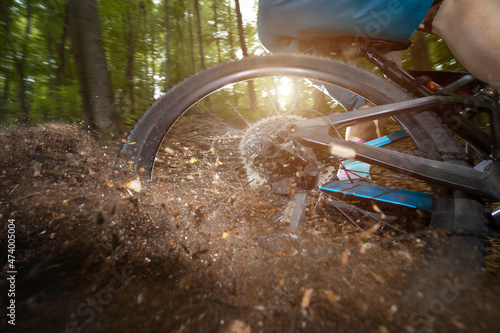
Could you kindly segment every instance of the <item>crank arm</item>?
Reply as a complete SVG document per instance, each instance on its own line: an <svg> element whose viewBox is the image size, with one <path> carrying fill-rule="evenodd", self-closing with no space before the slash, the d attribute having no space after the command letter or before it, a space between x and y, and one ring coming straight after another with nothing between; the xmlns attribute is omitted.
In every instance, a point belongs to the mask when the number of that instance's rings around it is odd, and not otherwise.
<svg viewBox="0 0 500 333"><path fill-rule="evenodd" d="M328 135L327 126L303 129L302 131L293 133L292 136L303 142L326 148L333 144L350 151L356 156L348 158L354 158L371 164L375 164L431 182L441 184L455 189L460 190L482 197L500 200L500 162L496 161L492 163L484 171L475 169L471 167L440 161L423 158L361 143L334 138Z"/></svg>
<svg viewBox="0 0 500 333"><path fill-rule="evenodd" d="M481 98L479 97L469 98L465 96L455 95L448 96L433 96L425 97L379 106L335 114L323 117L295 122L290 125L291 132L299 133L304 130L308 131L313 129L318 131L321 127L330 126L339 128L350 126L364 122L394 116L403 113L419 111L426 111L449 106L459 105L481 109L493 116L497 116L496 106L486 97ZM454 112L450 112L443 117L464 139L473 143L482 151L489 155L491 152L492 141L495 148L494 155L499 154L500 146L500 138L497 138L500 134L495 135L495 140L493 140L472 122L459 114ZM500 133L500 129L494 129L492 133Z"/></svg>

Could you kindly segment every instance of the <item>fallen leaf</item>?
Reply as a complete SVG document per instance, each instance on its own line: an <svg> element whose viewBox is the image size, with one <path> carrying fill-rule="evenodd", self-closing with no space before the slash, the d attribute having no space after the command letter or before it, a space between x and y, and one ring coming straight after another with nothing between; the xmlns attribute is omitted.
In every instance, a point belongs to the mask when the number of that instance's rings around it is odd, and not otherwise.
<svg viewBox="0 0 500 333"><path fill-rule="evenodd" d="M266 309L265 307L261 305L258 305L254 307L255 310L263 312L267 310Z"/></svg>
<svg viewBox="0 0 500 333"><path fill-rule="evenodd" d="M66 160L70 165L77 166L79 165L78 161L76 159L74 154L68 153L67 153L65 157L66 157Z"/></svg>
<svg viewBox="0 0 500 333"><path fill-rule="evenodd" d="M301 309L304 310L309 307L313 291L313 288L309 288L305 290L301 303Z"/></svg>
<svg viewBox="0 0 500 333"><path fill-rule="evenodd" d="M372 234L376 232L382 227L382 223L380 222L378 222L369 229L368 233Z"/></svg>
<svg viewBox="0 0 500 333"><path fill-rule="evenodd" d="M186 289L189 287L191 280L190 274L185 274L176 284L176 286L180 289Z"/></svg>
<svg viewBox="0 0 500 333"><path fill-rule="evenodd" d="M335 294L333 291L329 290L325 290L323 291L326 297L330 303L334 304L338 302L342 299L341 296Z"/></svg>
<svg viewBox="0 0 500 333"><path fill-rule="evenodd" d="M390 332L388 328L383 325L379 326L379 332L382 333L388 333Z"/></svg>
<svg viewBox="0 0 500 333"><path fill-rule="evenodd" d="M222 239L225 239L229 237L230 236L229 233L225 232L223 232L222 237Z"/></svg>
<svg viewBox="0 0 500 333"><path fill-rule="evenodd" d="M33 165L34 174L33 175L34 177L41 176L41 172L42 164L43 163L37 162Z"/></svg>
<svg viewBox="0 0 500 333"><path fill-rule="evenodd" d="M212 181L212 184L215 185L223 185L222 181L220 180L220 176L218 174L214 174Z"/></svg>
<svg viewBox="0 0 500 333"><path fill-rule="evenodd" d="M374 211L380 214L381 219L385 219L386 217L386 216L380 208L374 203L372 209L373 207Z"/></svg>
<svg viewBox="0 0 500 333"><path fill-rule="evenodd" d="M377 274L373 272L369 272L371 276L372 275L373 276L375 280L381 284L386 284L386 280L384 278Z"/></svg>
<svg viewBox="0 0 500 333"><path fill-rule="evenodd" d="M309 307L311 308L308 308L308 313L311 318L313 318L315 316L315 312L313 308Z"/></svg>
<svg viewBox="0 0 500 333"><path fill-rule="evenodd" d="M232 321L228 323L223 325L219 330L220 333L250 333L251 331L251 326L248 324L240 320L232 320Z"/></svg>
<svg viewBox="0 0 500 333"><path fill-rule="evenodd" d="M348 262L348 256L350 255L350 251L351 250L347 249L342 253L342 257L341 261L342 265L346 265Z"/></svg>
<svg viewBox="0 0 500 333"><path fill-rule="evenodd" d="M360 250L361 255L362 254L365 254L367 250L371 248L371 244L368 242L366 243L362 243Z"/></svg>
<svg viewBox="0 0 500 333"><path fill-rule="evenodd" d="M199 208L195 210L195 214L193 220L194 223L196 224L202 221L202 220L204 216L202 209Z"/></svg>
<svg viewBox="0 0 500 333"><path fill-rule="evenodd" d="M141 192L142 186L141 187L141 182L139 178L136 179L127 183L126 186L129 189L134 191L138 193Z"/></svg>
<svg viewBox="0 0 500 333"><path fill-rule="evenodd" d="M456 317L452 316L450 319L450 321L453 325L459 329L464 330L468 329L467 328L466 325L459 321Z"/></svg>
<svg viewBox="0 0 500 333"><path fill-rule="evenodd" d="M398 254L407 259L410 261L413 261L413 259L411 255L408 250L409 249L403 249L398 251Z"/></svg>

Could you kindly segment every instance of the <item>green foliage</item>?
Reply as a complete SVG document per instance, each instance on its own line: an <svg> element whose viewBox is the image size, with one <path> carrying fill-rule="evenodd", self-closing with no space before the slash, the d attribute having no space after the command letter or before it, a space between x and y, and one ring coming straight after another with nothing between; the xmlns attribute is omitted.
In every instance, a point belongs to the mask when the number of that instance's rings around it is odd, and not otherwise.
<svg viewBox="0 0 500 333"><path fill-rule="evenodd" d="M413 39L413 45L409 49L402 51L403 63L403 67L409 69L413 69L415 61L414 57L418 57L427 56L430 63L430 68L427 69L438 70L463 71L465 70L461 64L457 61L448 48L446 44L439 36L417 32ZM425 48L424 55L420 54L413 49L417 46ZM420 46L417 42L417 39L423 36L423 45Z"/></svg>
<svg viewBox="0 0 500 333"><path fill-rule="evenodd" d="M70 121L81 117L79 102L78 88L73 67L70 62L70 52L67 34L65 30L65 17L64 0L31 1L11 0L2 3L2 24L0 30L0 86L0 120L10 122L22 120L27 121L58 120Z"/></svg>
<svg viewBox="0 0 500 333"><path fill-rule="evenodd" d="M98 4L104 44L118 112L123 123L128 127L169 87L201 69L200 49L195 11L194 0L100 0ZM6 122L25 121L37 122L50 120L77 121L82 118L81 100L67 24L65 0L1 0L0 5L0 95L0 121ZM240 46L234 0L199 0L200 19L205 67L209 67L221 62L242 57ZM428 54L434 69L450 70L462 69L441 40L437 36L425 35ZM257 38L256 9L258 1L254 0L252 14L244 13L244 27L245 41L250 55L265 53ZM234 103L249 103L247 85L238 88ZM412 67L412 51L403 51L404 65L408 68ZM165 6L167 2L169 7L169 34L167 34L166 13ZM245 112L252 113L251 107L237 106ZM240 1L244 11L251 0ZM167 43L171 53L167 59ZM167 77L171 83L166 84Z"/></svg>

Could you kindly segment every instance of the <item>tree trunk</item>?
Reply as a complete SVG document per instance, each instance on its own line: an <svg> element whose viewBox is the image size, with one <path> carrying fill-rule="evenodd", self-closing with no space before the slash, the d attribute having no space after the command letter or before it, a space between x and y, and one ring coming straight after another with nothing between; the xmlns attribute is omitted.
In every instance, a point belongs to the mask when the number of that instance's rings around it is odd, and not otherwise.
<svg viewBox="0 0 500 333"><path fill-rule="evenodd" d="M13 63L16 72L11 74L18 76L18 95L21 112L21 119L24 123L29 122L30 110L27 93L26 76L26 63L28 48L27 48L31 30L32 6L30 2L25 2L24 4L27 10L26 17L26 24L20 50L18 50L13 42L10 29L11 18L10 17L10 9L13 5L13 1L0 1L1 18L2 18L5 36L10 50L4 51L7 52L11 51ZM6 77L3 96L3 100L0 104L1 112L0 116L3 120L6 117L5 104L8 98L9 76L11 73L7 72Z"/></svg>
<svg viewBox="0 0 500 333"><path fill-rule="evenodd" d="M189 74L194 74L196 71L195 67L194 52L194 39L193 35L192 18L191 10L189 9L188 8L189 26L190 46L191 67L191 73Z"/></svg>
<svg viewBox="0 0 500 333"><path fill-rule="evenodd" d="M238 26L238 31L241 49L244 57L248 57L248 51L246 45L242 18L239 0L235 0L237 18ZM249 80L247 84L248 84L248 89L250 106L253 111L257 111L257 100L255 92L253 80Z"/></svg>
<svg viewBox="0 0 500 333"><path fill-rule="evenodd" d="M412 58L412 62L414 69L419 70L432 70L432 62L431 62L427 45L427 42L423 33L417 33L417 35L413 42L413 43L410 49L411 54Z"/></svg>
<svg viewBox="0 0 500 333"><path fill-rule="evenodd" d="M244 31L242 17L239 0L235 0L237 19L238 27L238 31L240 43L240 46L242 50L243 56L246 57L248 56L248 52L245 40L245 36Z"/></svg>
<svg viewBox="0 0 500 333"><path fill-rule="evenodd" d="M144 54L142 67L144 71L139 75L140 79L144 81L145 85L141 86L141 93L139 97L138 95L140 101L154 101L154 89L155 85L154 78L154 63L153 59L154 59L152 43L154 39L152 36L154 34L154 30L151 25L149 19L149 3L144 1L140 1L138 6L141 15L142 23L139 24L144 27L145 27L145 31L142 32L141 39L145 42L142 44L144 49L143 54ZM144 32L149 31L149 39L148 37L148 33Z"/></svg>
<svg viewBox="0 0 500 333"><path fill-rule="evenodd" d="M166 61L165 78L165 82L164 87L165 93L171 86L171 45L170 47L171 39L170 14L169 1L165 0L165 26L167 35L166 36Z"/></svg>
<svg viewBox="0 0 500 333"><path fill-rule="evenodd" d="M130 11L132 4L130 0L127 0L127 31L125 39L126 45L127 58L127 62L125 76L128 82L126 86L128 91L129 105L129 113L133 115L135 112L135 105L134 82L134 68L135 52L134 41L133 24Z"/></svg>
<svg viewBox="0 0 500 333"><path fill-rule="evenodd" d="M177 73L176 80L175 82L179 81L183 79L188 75L189 69L186 68L186 61L183 60L186 59L186 46L184 42L180 42L180 58L182 60L177 59L177 66L178 70L175 72ZM179 41L183 41L185 40L184 27L178 23L176 24L177 30L177 38Z"/></svg>
<svg viewBox="0 0 500 333"><path fill-rule="evenodd" d="M57 52L59 60L59 65L57 69L55 83L56 86L59 86L63 84L63 79L65 75L66 69L67 60L66 53L66 44L68 32L68 22L67 13L64 13L65 17L64 18L64 22L63 31L60 38L60 42L57 45Z"/></svg>
<svg viewBox="0 0 500 333"><path fill-rule="evenodd" d="M0 100L0 122L2 122L6 120L7 113L6 102L8 98L9 86L9 73L6 73L5 78L4 84L4 88L1 99Z"/></svg>
<svg viewBox="0 0 500 333"><path fill-rule="evenodd" d="M230 59L235 59L234 43L233 34L233 26L232 13L232 9L231 5L229 5L227 6L228 16L228 38L230 54Z"/></svg>
<svg viewBox="0 0 500 333"><path fill-rule="evenodd" d="M55 107L56 113L51 116L55 118L60 118L64 115L64 111L59 94L54 97L54 92L59 92L61 88L65 82L67 59L66 45L67 41L68 33L68 20L66 11L63 12L64 17L63 30L58 43L56 43L56 49L58 61L58 66L56 70L55 80L54 84L54 88L48 96L55 101Z"/></svg>
<svg viewBox="0 0 500 333"><path fill-rule="evenodd" d="M50 121L52 117L51 118L52 111L58 107L58 98L54 96L55 85L53 78L54 66L52 60L54 57L53 49L52 46L56 43L51 33L46 34L47 52L46 57L47 55L47 73L50 73L50 78L47 83L48 89L48 96L51 101L53 101L49 111L48 105L43 105L43 107L38 109L38 114L40 112L42 121Z"/></svg>
<svg viewBox="0 0 500 333"><path fill-rule="evenodd" d="M83 107L88 123L99 130L105 139L108 139L112 132L118 130L118 117L115 108L110 76L107 65L102 37L97 4L96 0L71 0L67 2L68 19L73 51L79 79L82 98L84 103Z"/></svg>
<svg viewBox="0 0 500 333"><path fill-rule="evenodd" d="M200 55L201 67L203 70L207 68L205 67L204 54L203 43L202 32L201 21L199 8L199 4L198 0L194 0L195 7L195 11L197 22L198 37L199 45L199 51Z"/></svg>
<svg viewBox="0 0 500 333"><path fill-rule="evenodd" d="M222 62L221 53L220 41L219 37L218 24L218 19L217 0L214 0L213 4L214 20L214 34L216 43L218 59L218 63L220 63Z"/></svg>
<svg viewBox="0 0 500 333"><path fill-rule="evenodd" d="M157 30L153 28L155 19L153 17L153 22L150 26L151 36L151 41L149 44L149 48L148 48L151 55L151 69L152 73L151 77L152 83L150 86L151 87L153 92L152 95L152 100L154 100L156 89L156 80L157 74L156 69L157 71L156 65L158 61L156 51L155 53L156 49ZM147 14L151 14L151 12L146 12Z"/></svg>
<svg viewBox="0 0 500 333"><path fill-rule="evenodd" d="M10 9L12 5L12 1L0 1L0 18L3 27L5 39L10 40L10 21L11 23L10 14ZM8 99L9 89L9 78L11 74L9 69L5 68L4 78L3 92L0 98L0 121L6 120L7 114L7 109L6 104ZM4 48L0 48L0 59L6 59L6 54L9 52L7 46Z"/></svg>
<svg viewBox="0 0 500 333"><path fill-rule="evenodd" d="M27 92L26 77L26 70L27 48L31 30L32 7L30 2L26 2L27 10L27 20L25 30L23 43L21 53L21 58L19 59L19 55L16 51L16 67L19 77L19 98L22 112L23 116L22 121L26 123L29 122L30 112L28 97L26 93Z"/></svg>

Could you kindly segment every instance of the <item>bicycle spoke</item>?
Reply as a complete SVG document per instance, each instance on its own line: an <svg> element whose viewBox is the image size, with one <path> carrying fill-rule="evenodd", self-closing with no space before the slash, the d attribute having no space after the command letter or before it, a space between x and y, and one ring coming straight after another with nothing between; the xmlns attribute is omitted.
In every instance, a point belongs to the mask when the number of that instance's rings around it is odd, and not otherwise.
<svg viewBox="0 0 500 333"><path fill-rule="evenodd" d="M362 178L366 184L379 189L386 188L410 187L414 189L424 187L421 182L409 177L402 177L377 166L370 166L369 178L358 170L350 170L344 159L334 156L317 155L321 183L313 190L307 189L307 199L302 208L293 206L294 196L304 185L303 175L306 165L313 162L296 153L303 146L286 135L288 123L307 118L318 118L338 112L347 112L348 107L344 105L352 91L340 89L343 93L334 100L329 98L330 88L315 79L271 78L253 79L257 104L250 108L246 82L229 85L211 94L209 104L202 101L184 113L169 132L164 141L168 148L158 156L158 168L165 167L161 178L173 185L184 199L178 205L190 202L189 195L195 195L196 208L204 210L205 217L220 227L234 225L238 220L259 221L277 230L287 229L291 219L283 218L287 205L289 210L299 209L305 212L304 225L288 237L299 237L308 228L315 228L319 238L320 250L328 253L328 249L339 249L341 255L362 248L368 242L384 244L384 240L405 239L411 234L406 228L407 220L401 221L391 216L397 210L384 214L376 202L351 204L321 190L321 186L331 178L337 181L336 174L342 168L350 178ZM415 149L410 139L396 141L394 149ZM343 138L344 129L332 126L331 135ZM392 121L389 134L401 129ZM405 198L393 190L394 197ZM361 95L366 103L376 104Z"/></svg>

